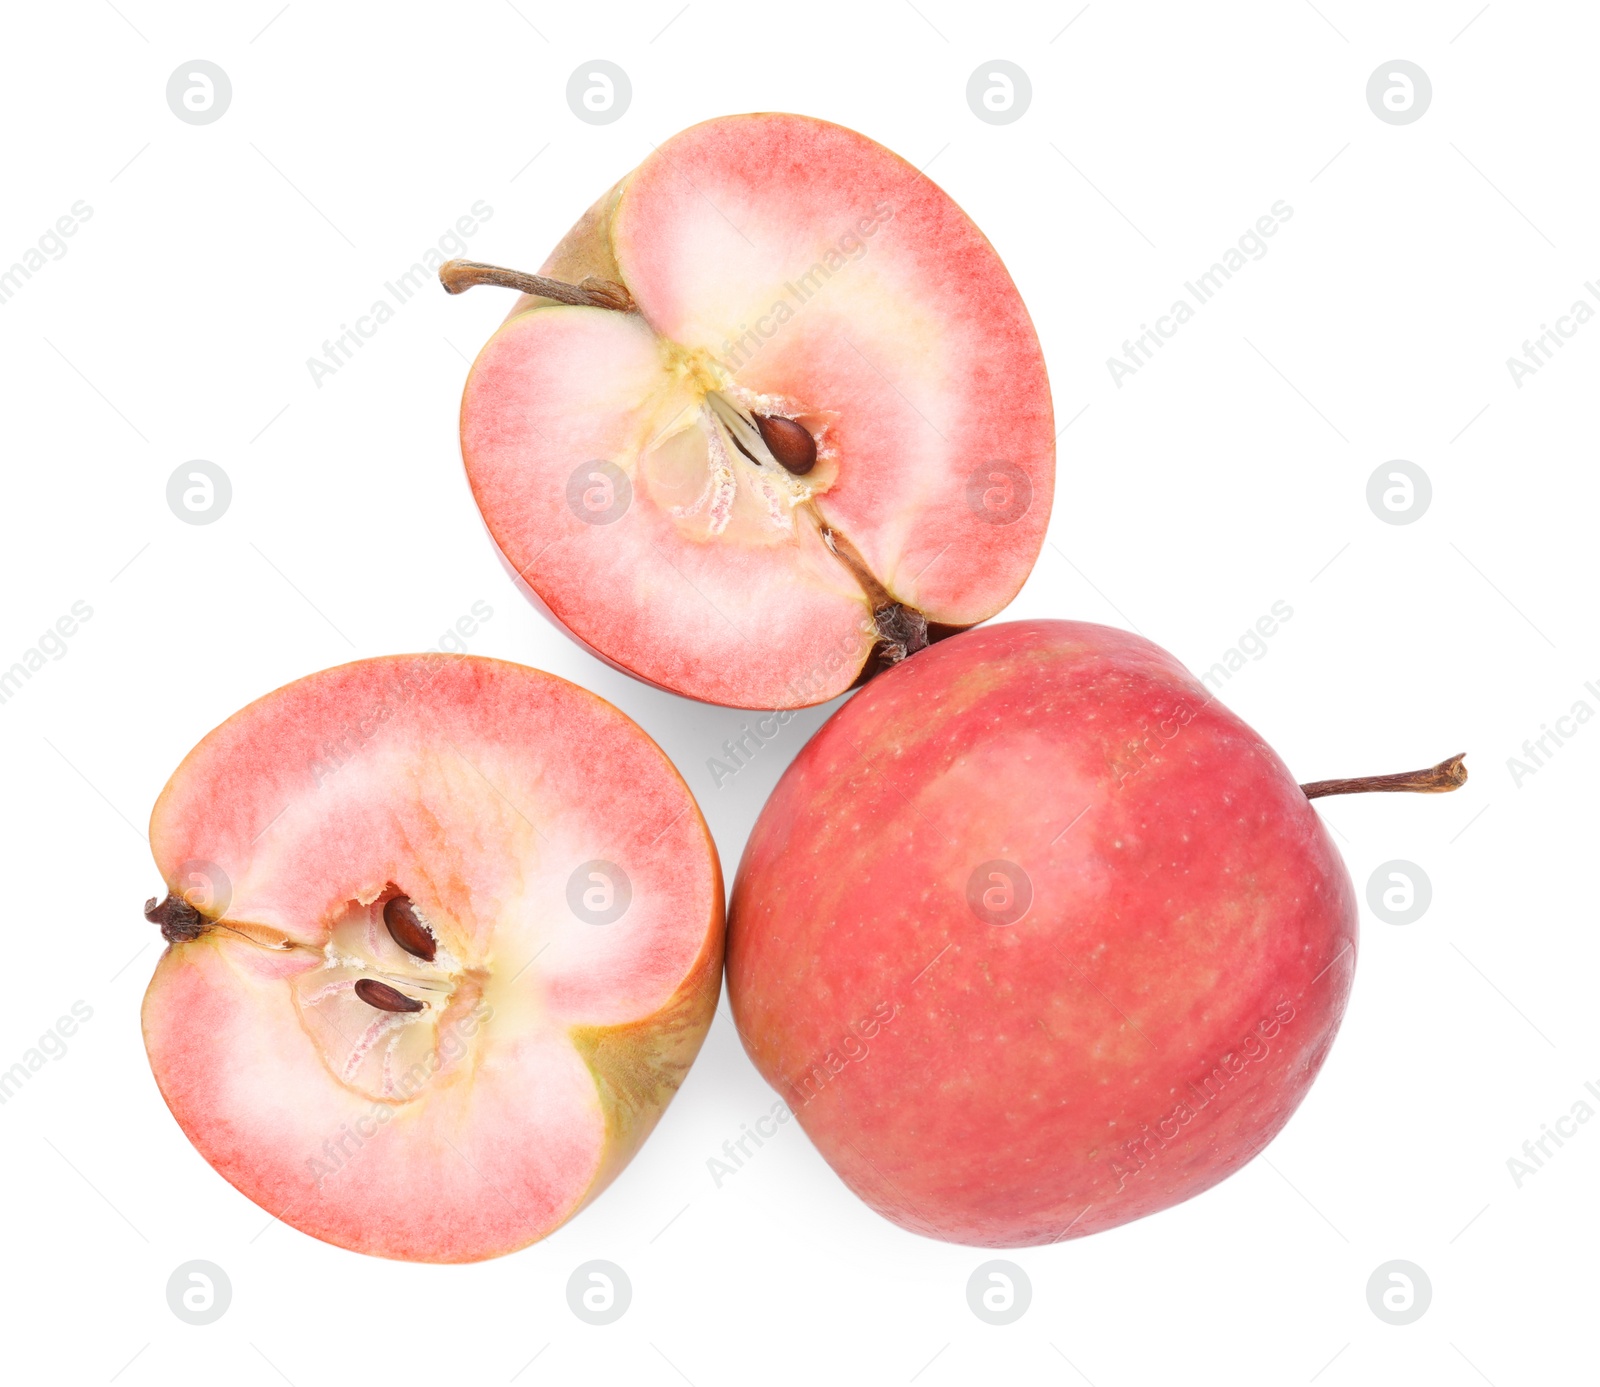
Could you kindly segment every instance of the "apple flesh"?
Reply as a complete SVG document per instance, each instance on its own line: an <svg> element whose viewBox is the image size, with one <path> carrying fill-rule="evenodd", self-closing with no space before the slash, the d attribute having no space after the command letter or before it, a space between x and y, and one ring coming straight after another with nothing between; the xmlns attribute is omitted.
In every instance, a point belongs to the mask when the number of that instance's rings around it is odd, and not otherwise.
<svg viewBox="0 0 1600 1387"><path fill-rule="evenodd" d="M782 777L749 839L731 897L728 950L729 1002L746 1049L833 1168L873 1208L906 1228L950 1241L991 1246L1037 1245L1105 1230L1195 1196L1247 1163L1289 1120L1322 1066L1346 1006L1356 961L1357 903L1347 872L1308 796L1364 789L1449 789L1466 777L1459 758L1418 775L1300 786L1267 744L1165 652L1135 635L1078 622L1034 621L985 627L950 638L871 681L823 726Z"/></svg>
<svg viewBox="0 0 1600 1387"><path fill-rule="evenodd" d="M1028 313L995 250L945 193L910 165L864 136L817 119L768 113L711 120L672 137L597 202L534 276L453 261L440 274L453 293L479 283L531 288L473 363L461 405L461 441L468 482L504 561L552 619L596 653L638 678L709 703L782 709L827 701L868 672L998 612L1022 586L1042 544L1053 488L1054 433L1046 370Z"/></svg>
<svg viewBox="0 0 1600 1387"><path fill-rule="evenodd" d="M680 1083L707 1030L719 992L724 896L716 853L696 803L676 771L643 731L602 699L539 670L477 657L433 655L367 660L312 675L254 702L204 738L182 762L154 806L149 841L169 895L146 906L168 941L143 1003L144 1037L156 1082L185 1135L224 1177L274 1216L317 1238L361 1252L416 1261L465 1262L510 1252L550 1233L599 1192L637 1150Z"/></svg>

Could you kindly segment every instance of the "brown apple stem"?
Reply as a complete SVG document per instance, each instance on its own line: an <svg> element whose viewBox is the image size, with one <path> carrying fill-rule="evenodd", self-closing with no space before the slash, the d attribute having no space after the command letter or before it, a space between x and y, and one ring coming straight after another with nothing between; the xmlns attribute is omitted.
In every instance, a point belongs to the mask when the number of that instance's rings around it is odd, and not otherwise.
<svg viewBox="0 0 1600 1387"><path fill-rule="evenodd" d="M1332 779L1304 784L1300 787L1308 799L1336 795L1370 792L1397 792L1440 793L1455 790L1465 783L1468 777L1464 762L1465 753L1460 753L1430 768L1411 772L1345 779Z"/></svg>
<svg viewBox="0 0 1600 1387"><path fill-rule="evenodd" d="M527 294L548 298L564 304L595 307L625 312L635 311L635 303L626 287L612 281L590 276L577 285L558 280L469 260L453 259L440 266L439 277L445 290L453 295L475 286L484 284L513 289Z"/></svg>

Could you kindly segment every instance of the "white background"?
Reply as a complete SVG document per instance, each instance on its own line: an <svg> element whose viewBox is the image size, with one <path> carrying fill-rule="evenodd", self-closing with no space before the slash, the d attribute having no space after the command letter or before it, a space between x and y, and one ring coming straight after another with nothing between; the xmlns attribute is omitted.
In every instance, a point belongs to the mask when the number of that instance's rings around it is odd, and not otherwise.
<svg viewBox="0 0 1600 1387"><path fill-rule="evenodd" d="M1524 1383L1591 1374L1600 1122L1584 1128L1518 1189L1505 1162L1600 1081L1593 835L1600 727L1591 722L1518 787L1506 760L1600 680L1593 591L1596 324L1518 389L1505 361L1600 279L1593 149L1600 19L1587 6L1279 0L1247 5L688 4L190 5L76 0L8 9L1 265L83 198L94 216L0 311L6 504L0 666L82 599L94 617L0 712L9 976L0 1013L0 1068L15 1062L78 999L94 1016L0 1111L5 1199L2 1356L16 1381L310 1384L408 1377L492 1382L889 1383ZM428 647L479 599L494 609L472 648L560 672L613 699L664 744L703 803L731 879L751 819L823 710L807 713L720 790L705 763L746 718L643 688L578 652L509 587L463 484L454 423L465 366L508 305L496 291L421 294L320 389L304 364L480 198L495 209L470 253L532 269L591 200L671 133L703 118L754 108L810 112L863 130L935 176L995 241L1039 325L1063 431L1051 540L1010 616L1069 616L1133 626L1203 670L1279 599L1295 613L1223 693L1305 779L1409 768L1466 748L1474 778L1458 795L1324 801L1359 890L1386 859L1419 863L1434 883L1430 911L1406 928L1365 915L1355 997L1324 1073L1286 1132L1243 1172L1192 1203L1095 1238L1008 1254L1032 1279L1032 1308L1010 1327L984 1325L966 1307L966 1278L993 1253L921 1240L874 1216L831 1174L793 1123L717 1189L706 1162L772 1103L723 1014L656 1136L600 1202L538 1247L460 1269L387 1263L328 1247L274 1222L215 1175L181 1135L151 1082L137 1012L159 946L139 907L159 887L141 827L168 773L202 733L271 687L349 658ZM1293 219L1146 367L1117 387L1105 363L1280 198ZM1032 108L1013 125L982 124L965 104L967 77L986 58L1017 61L1032 77ZM591 1257L624 1266L635 1298L619 1323L597 1329L568 1311L566 1277ZM564 102L569 73L598 56L629 72L634 102L614 125L581 124ZM233 105L214 125L184 125L165 104L168 74L198 56L230 74ZM1368 74L1398 56L1428 71L1434 101L1416 124L1385 125L1366 106ZM234 1303L219 1323L193 1328L167 1309L167 1277L194 1257L226 1269ZM1426 1269L1434 1302L1420 1322L1394 1328L1367 1308L1366 1278L1394 1257ZM202 457L232 478L231 510L207 527L180 524L164 501L168 475ZM1364 499L1370 473L1399 457L1428 472L1434 501L1414 525L1381 524Z"/></svg>

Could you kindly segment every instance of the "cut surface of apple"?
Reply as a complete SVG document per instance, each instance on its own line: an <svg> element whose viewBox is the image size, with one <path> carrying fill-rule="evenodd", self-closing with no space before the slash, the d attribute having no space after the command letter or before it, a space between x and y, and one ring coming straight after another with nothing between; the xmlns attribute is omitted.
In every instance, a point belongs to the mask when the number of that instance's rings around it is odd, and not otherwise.
<svg viewBox="0 0 1600 1387"><path fill-rule="evenodd" d="M589 1200L628 1162L677 1088L708 1028L719 989L724 898L715 850L691 792L645 732L600 698L539 670L472 656L428 655L363 661L314 674L249 705L203 739L176 770L153 810L149 840L169 894L145 909L169 942L144 999L143 1034L158 1086L186 1135L221 1175L281 1221L341 1247L393 1258L458 1263L503 1254L549 1234Z"/></svg>
<svg viewBox="0 0 1600 1387"><path fill-rule="evenodd" d="M729 998L746 1049L832 1166L872 1207L909 1229L952 1241L997 1246L1043 1244L1111 1228L1201 1193L1250 1160L1290 1118L1323 1064L1345 1008L1356 962L1357 906L1346 868L1307 794L1390 788L1450 788L1464 777L1459 760L1402 784L1334 781L1302 789L1268 745L1165 652L1138 636L1082 623L1035 621L992 625L953 637L872 680L821 728L784 774L748 841L730 903Z"/></svg>
<svg viewBox="0 0 1600 1387"><path fill-rule="evenodd" d="M911 165L860 134L811 118L766 113L707 121L668 140L588 211L541 269L554 280L603 286L611 307L526 295L474 362L461 403L461 442L468 478L481 513L506 562L555 621L612 664L657 685L716 704L773 708L817 704L942 634L993 617L1021 587L1041 547L1053 492L1054 432L1046 371L1028 312L992 245L943 191ZM474 275L457 261L440 273L452 290L507 279Z"/></svg>

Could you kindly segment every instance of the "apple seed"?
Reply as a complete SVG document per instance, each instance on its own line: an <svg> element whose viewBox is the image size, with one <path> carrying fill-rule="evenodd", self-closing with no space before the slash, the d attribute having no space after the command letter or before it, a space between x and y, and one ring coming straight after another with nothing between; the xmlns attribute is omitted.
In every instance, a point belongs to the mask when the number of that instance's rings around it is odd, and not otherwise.
<svg viewBox="0 0 1600 1387"><path fill-rule="evenodd" d="M386 903L383 909L383 919L390 935L396 944L412 956L432 962L436 956L437 943L429 928L421 918L409 898L404 895L397 895Z"/></svg>
<svg viewBox="0 0 1600 1387"><path fill-rule="evenodd" d="M792 475L803 476L810 472L815 465L817 454L816 440L806 428L797 421L786 417L755 414L753 418L763 440L775 459Z"/></svg>
<svg viewBox="0 0 1600 1387"><path fill-rule="evenodd" d="M355 983L354 992L363 1001L381 1011L396 1013L414 1013L426 1009L427 1003L408 997L391 986L370 978L363 978Z"/></svg>

